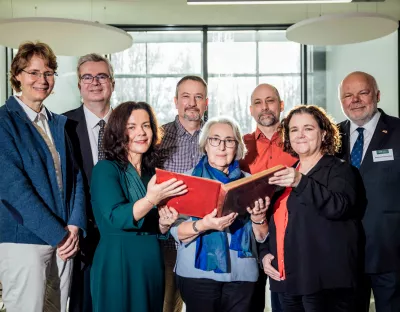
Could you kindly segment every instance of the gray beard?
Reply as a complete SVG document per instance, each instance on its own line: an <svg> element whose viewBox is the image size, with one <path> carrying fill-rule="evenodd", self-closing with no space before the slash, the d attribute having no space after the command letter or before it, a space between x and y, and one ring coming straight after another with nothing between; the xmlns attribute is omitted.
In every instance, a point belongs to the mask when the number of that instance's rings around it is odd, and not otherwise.
<svg viewBox="0 0 400 312"><path fill-rule="evenodd" d="M262 119L260 118L264 115L259 115L257 122L258 124L262 126L269 127L275 125L277 122L278 124L278 118L275 117L277 116L272 115L268 115L271 117L267 119Z"/></svg>
<svg viewBox="0 0 400 312"><path fill-rule="evenodd" d="M188 114L184 113L184 119L190 121L199 121L201 118L200 114L198 111L194 116L192 115L193 116L187 115Z"/></svg>

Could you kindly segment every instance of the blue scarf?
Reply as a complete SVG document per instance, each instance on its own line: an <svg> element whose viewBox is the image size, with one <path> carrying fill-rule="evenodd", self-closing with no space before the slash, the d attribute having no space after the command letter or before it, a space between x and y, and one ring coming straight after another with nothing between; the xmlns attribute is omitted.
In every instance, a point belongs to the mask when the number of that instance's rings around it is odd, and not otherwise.
<svg viewBox="0 0 400 312"><path fill-rule="evenodd" d="M211 231L207 234L199 235L196 240L195 268L206 271L213 271L216 273L226 273L230 271L229 260L229 249L238 252L238 258L252 257L251 246L252 225L248 217L245 219L236 219L229 228L231 235L231 242L228 250L228 240L226 232L222 231ZM192 176L196 176L220 181L225 184L240 179L244 176L239 167L239 163L236 159L228 168L228 175L214 168L209 165L207 156L204 155L192 172ZM197 220L194 216L192 219Z"/></svg>

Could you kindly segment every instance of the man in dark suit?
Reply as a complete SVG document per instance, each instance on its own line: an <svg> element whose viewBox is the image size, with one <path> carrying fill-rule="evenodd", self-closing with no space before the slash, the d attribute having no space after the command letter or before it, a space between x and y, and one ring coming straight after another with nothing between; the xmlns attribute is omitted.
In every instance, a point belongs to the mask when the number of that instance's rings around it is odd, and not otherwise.
<svg viewBox="0 0 400 312"><path fill-rule="evenodd" d="M377 105L380 99L380 92L373 76L363 72L353 72L346 77L339 86L339 95L344 113L349 119L339 124L342 140L342 158L350 162L359 169L366 189L368 203L363 222L366 237L365 254L365 274L360 282L357 312L368 311L369 307L371 287L374 295L376 312L389 312L400 311L400 205L399 201L400 179L400 119L385 114Z"/></svg>
<svg viewBox="0 0 400 312"><path fill-rule="evenodd" d="M77 69L78 79L79 77L78 87L80 91L83 103L80 107L65 113L68 118L67 127L67 131L69 135L77 153L76 157L79 161L84 173L87 198L86 204L88 224L87 236L81 243L81 254L76 259L74 265L74 270L71 288L70 307L70 312L92 312L92 305L90 289L90 270L95 250L99 240L99 233L93 215L90 202L90 194L89 189L91 178L92 168L98 161L104 158L104 153L102 147L102 140L104 133L104 128L110 116L112 110L110 103L111 96L114 89L114 83L113 68L107 59L97 54L89 54L79 58Z"/></svg>

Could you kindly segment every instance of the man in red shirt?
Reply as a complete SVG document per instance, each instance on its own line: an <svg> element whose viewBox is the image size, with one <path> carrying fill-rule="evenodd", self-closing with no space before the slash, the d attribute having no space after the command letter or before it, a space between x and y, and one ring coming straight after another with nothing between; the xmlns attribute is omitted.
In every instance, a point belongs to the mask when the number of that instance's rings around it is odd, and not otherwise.
<svg viewBox="0 0 400 312"><path fill-rule="evenodd" d="M267 84L260 84L254 90L251 97L250 113L257 123L256 132L244 135L244 141L248 150L246 157L240 163L241 169L252 174L268 169L277 165L291 166L298 160L282 150L282 139L277 131L280 123L280 115L284 108L284 102L282 101L278 91L274 86ZM256 287L253 300L252 312L263 312L265 307L265 301L266 283L267 277L262 269L260 269L260 275ZM271 293L271 303L273 312L282 312L277 294Z"/></svg>

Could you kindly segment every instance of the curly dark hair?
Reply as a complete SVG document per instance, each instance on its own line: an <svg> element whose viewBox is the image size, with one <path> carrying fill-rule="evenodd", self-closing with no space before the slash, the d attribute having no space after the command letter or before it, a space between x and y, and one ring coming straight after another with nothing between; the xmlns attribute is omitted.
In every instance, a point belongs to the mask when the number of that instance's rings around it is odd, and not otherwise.
<svg viewBox="0 0 400 312"><path fill-rule="evenodd" d="M341 144L340 134L337 126L331 117L326 113L324 109L319 107L315 105L301 105L294 107L282 121L281 123L280 130L283 140L283 150L293 156L298 157L298 155L293 149L290 143L289 134L289 124L292 117L297 114L308 114L314 117L314 118L322 131L325 131L325 135L323 140L321 144L321 153L324 154L333 155L339 151Z"/></svg>
<svg viewBox="0 0 400 312"><path fill-rule="evenodd" d="M162 134L154 113L150 105L144 102L137 102L129 101L120 104L114 109L106 126L103 141L106 160L114 160L119 162L126 171L129 163L127 145L129 141L129 138L127 134L127 123L132 111L141 109L146 111L148 113L150 120L150 124L153 135L149 149L143 154L142 163L142 172L150 172L154 168L157 157L157 145L160 143Z"/></svg>

